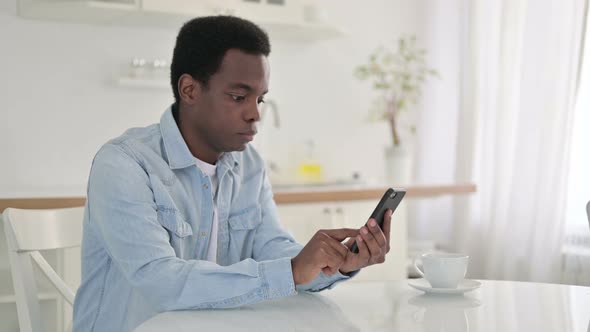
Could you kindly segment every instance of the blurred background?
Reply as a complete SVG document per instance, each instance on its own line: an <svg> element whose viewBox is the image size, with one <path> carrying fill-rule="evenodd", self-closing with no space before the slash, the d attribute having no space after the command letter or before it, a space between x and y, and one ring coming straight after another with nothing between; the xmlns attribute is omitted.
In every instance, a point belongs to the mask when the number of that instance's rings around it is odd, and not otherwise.
<svg viewBox="0 0 590 332"><path fill-rule="evenodd" d="M182 23L195 16L224 14L244 17L261 25L271 35L271 90L254 144L266 160L275 192L355 191L392 186L412 188L447 186L443 195L419 195L406 199L398 217L402 258L391 264L403 265L404 277L414 275L409 263L417 254L429 251L465 252L471 256L468 275L473 278L523 280L590 285L590 236L586 205L590 199L590 56L587 24L588 0L557 1L377 0L354 1L270 0L167 1L159 0L3 0L0 4L0 93L2 104L0 127L0 198L83 197L92 158L101 145L128 128L156 123L173 100L169 79L169 66L176 35ZM297 233L301 223L308 223L297 237L302 240L330 214L330 226L362 225L377 201L359 198L361 209L338 199L278 206L286 227ZM469 191L453 190L467 185Z"/></svg>

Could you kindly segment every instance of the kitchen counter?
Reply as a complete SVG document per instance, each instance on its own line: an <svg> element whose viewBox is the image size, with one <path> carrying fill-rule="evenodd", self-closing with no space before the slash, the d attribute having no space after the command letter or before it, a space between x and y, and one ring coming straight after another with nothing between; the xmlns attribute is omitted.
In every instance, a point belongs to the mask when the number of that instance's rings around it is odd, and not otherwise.
<svg viewBox="0 0 590 332"><path fill-rule="evenodd" d="M373 187L358 185L360 186L337 186L327 187L321 186L317 187L313 186L304 186L284 189L280 188L274 191L274 197L277 204L309 203L316 202L368 200L380 199L383 194L387 189L386 187ZM407 190L406 198L422 198L446 195L456 195L476 193L476 185L472 184L455 184L453 185L416 185L401 187Z"/></svg>
<svg viewBox="0 0 590 332"><path fill-rule="evenodd" d="M355 186L293 186L286 188L278 187L274 192L274 197L277 204L311 203L318 202L343 201L368 200L380 199L387 188L383 187L374 187L359 185ZM85 197L25 197L23 198L8 198L0 199L0 212L8 207L34 209L40 209L61 208L81 206L85 205ZM413 185L404 187L407 191L406 197L411 198L419 198L434 197L444 195L460 195L476 193L476 184L453 184L451 185Z"/></svg>

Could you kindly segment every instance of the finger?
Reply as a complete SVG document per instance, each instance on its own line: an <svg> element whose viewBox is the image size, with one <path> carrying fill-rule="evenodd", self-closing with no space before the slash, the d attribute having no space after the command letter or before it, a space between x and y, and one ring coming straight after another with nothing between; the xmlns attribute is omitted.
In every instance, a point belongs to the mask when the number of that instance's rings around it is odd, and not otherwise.
<svg viewBox="0 0 590 332"><path fill-rule="evenodd" d="M327 241L322 241L321 246L325 251L328 255L343 259L345 258L346 254L346 252L343 253L338 249L330 243ZM341 243L337 243L342 249L346 250Z"/></svg>
<svg viewBox="0 0 590 332"><path fill-rule="evenodd" d="M393 211L389 208L385 214L383 226L382 230L385 236L387 244L387 252L389 252L390 248L390 237L391 223L392 215Z"/></svg>
<svg viewBox="0 0 590 332"><path fill-rule="evenodd" d="M360 232L364 242L365 242L368 248L370 253L371 259L375 259L382 254L381 252L381 248L372 234L367 228L366 226L363 226Z"/></svg>
<svg viewBox="0 0 590 332"><path fill-rule="evenodd" d="M338 270L343 263L346 257L342 257L338 251L326 243L322 243L320 249L324 256L322 260L324 262L322 268L328 267L333 270L334 269Z"/></svg>
<svg viewBox="0 0 590 332"><path fill-rule="evenodd" d="M340 229L335 229L321 230L318 232L324 233L328 235L332 238L338 241L343 241L344 239L358 235L358 229L342 228Z"/></svg>
<svg viewBox="0 0 590 332"><path fill-rule="evenodd" d="M385 249L386 247L386 239L381 229L377 223L374 219L369 219L368 223L366 223L370 226L368 228L371 233L374 237L380 247Z"/></svg>
<svg viewBox="0 0 590 332"><path fill-rule="evenodd" d="M358 256L364 261L369 261L370 257L370 253L368 248L365 242L362 238L360 234L355 238L359 251Z"/></svg>
<svg viewBox="0 0 590 332"><path fill-rule="evenodd" d="M326 243L332 247L333 249L337 250L339 254L343 257L346 257L348 250L349 249L340 242L336 240L335 240L328 235L324 233L321 234L321 239Z"/></svg>
<svg viewBox="0 0 590 332"><path fill-rule="evenodd" d="M322 272L325 274L330 276L331 275L335 274L338 269L334 269L330 267L326 267L322 269Z"/></svg>

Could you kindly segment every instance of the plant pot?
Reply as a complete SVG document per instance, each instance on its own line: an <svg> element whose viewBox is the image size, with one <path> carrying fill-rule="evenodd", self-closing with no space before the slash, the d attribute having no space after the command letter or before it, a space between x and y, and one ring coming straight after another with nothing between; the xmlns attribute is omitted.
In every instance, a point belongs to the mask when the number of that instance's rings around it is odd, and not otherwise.
<svg viewBox="0 0 590 332"><path fill-rule="evenodd" d="M413 160L411 151L407 147L401 146L390 146L385 149L385 177L386 185L390 187L401 187L410 184L412 180L412 176Z"/></svg>

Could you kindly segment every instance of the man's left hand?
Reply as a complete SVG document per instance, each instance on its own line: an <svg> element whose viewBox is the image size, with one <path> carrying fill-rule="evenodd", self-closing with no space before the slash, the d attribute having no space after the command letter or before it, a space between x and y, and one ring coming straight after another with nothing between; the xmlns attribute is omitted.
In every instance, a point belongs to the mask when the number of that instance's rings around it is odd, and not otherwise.
<svg viewBox="0 0 590 332"><path fill-rule="evenodd" d="M354 253L349 251L343 264L340 268L341 273L346 274L371 265L384 263L386 254L390 251L390 233L392 212L389 208L384 215L383 229L381 229L374 219L369 219L366 225L361 228L359 234L354 238L350 238L343 244L350 249L355 241L359 249L359 253Z"/></svg>

